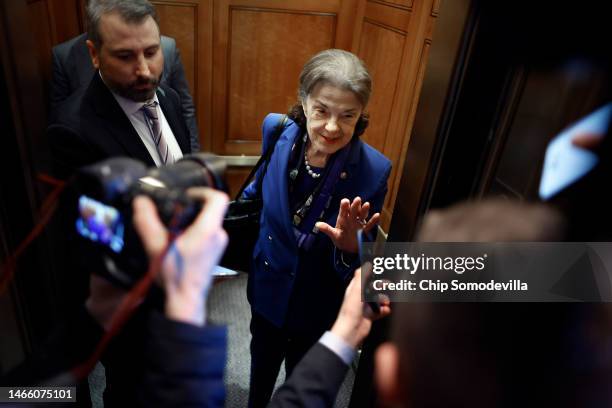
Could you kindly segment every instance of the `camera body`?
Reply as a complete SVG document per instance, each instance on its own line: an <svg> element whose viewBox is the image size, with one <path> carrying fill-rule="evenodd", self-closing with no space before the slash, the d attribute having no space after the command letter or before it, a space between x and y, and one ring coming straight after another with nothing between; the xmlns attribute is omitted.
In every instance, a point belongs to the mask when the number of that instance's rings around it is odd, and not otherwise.
<svg viewBox="0 0 612 408"><path fill-rule="evenodd" d="M184 157L172 165L148 169L144 164L136 160L122 157L109 159L83 168L79 171L76 181L76 189L78 193L78 216L75 227L79 235L85 239L84 247L87 259L93 258L93 266L94 271L126 287L130 287L145 273L148 266L147 258L139 238L132 226L132 201L138 194L150 197L155 204L161 220L171 232L177 233L187 227L196 217L201 210L202 202L187 195L187 189L198 186L224 189L225 162L217 156L207 153L198 153Z"/></svg>

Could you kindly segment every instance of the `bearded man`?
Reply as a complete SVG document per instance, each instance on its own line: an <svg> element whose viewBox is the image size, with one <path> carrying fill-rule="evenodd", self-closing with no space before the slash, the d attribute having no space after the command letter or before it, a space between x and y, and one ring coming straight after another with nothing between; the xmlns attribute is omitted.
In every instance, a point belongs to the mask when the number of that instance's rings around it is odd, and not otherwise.
<svg viewBox="0 0 612 408"><path fill-rule="evenodd" d="M100 0L90 2L88 9L88 37L87 44L92 62L96 70L88 87L82 91L74 94L59 107L47 130L57 175L63 178L72 174L77 168L114 156L127 156L140 160L149 166L173 163L191 150L188 130L182 117L180 98L174 90L159 83L164 65L159 25L154 7L147 1Z"/></svg>

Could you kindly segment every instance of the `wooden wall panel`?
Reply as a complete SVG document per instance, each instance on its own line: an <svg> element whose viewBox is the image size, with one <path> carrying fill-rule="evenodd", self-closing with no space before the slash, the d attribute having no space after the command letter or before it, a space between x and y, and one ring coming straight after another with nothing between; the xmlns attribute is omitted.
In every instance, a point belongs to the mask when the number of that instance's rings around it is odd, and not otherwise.
<svg viewBox="0 0 612 408"><path fill-rule="evenodd" d="M76 36L85 31L84 16L85 7L84 0L46 0L52 17L53 31L53 35L52 39L54 44L66 41Z"/></svg>
<svg viewBox="0 0 612 408"><path fill-rule="evenodd" d="M32 30L36 46L36 51L39 61L41 74L45 82L48 83L50 79L51 55L51 49L54 44L54 32L52 28L52 19L47 1L42 0L28 2L28 12Z"/></svg>
<svg viewBox="0 0 612 408"><path fill-rule="evenodd" d="M385 5L390 6L408 9L411 9L413 5L413 0L373 0Z"/></svg>
<svg viewBox="0 0 612 408"><path fill-rule="evenodd" d="M328 14L285 12L232 8L230 18L231 24L227 105L227 122L228 136L226 140L227 151L232 152L231 143L240 143L244 141L259 141L261 137L261 122L268 112L285 112L296 100L297 81L303 65L312 55L333 45L335 22L335 16ZM270 46L280 39L284 39L281 46ZM266 27L266 31L261 31L260 27ZM260 30L259 36L252 35Z"/></svg>
<svg viewBox="0 0 612 408"><path fill-rule="evenodd" d="M434 0L432 4L431 12L431 16L433 17L437 17L439 13L440 5L441 7L441 1L443 0Z"/></svg>
<svg viewBox="0 0 612 408"><path fill-rule="evenodd" d="M408 28L411 14L410 11L384 5L376 2L368 1L366 6L365 21L374 21L393 30L398 30L405 33ZM388 50L388 47L384 48Z"/></svg>
<svg viewBox="0 0 612 408"><path fill-rule="evenodd" d="M268 112L284 112L295 102L299 72L309 57L321 50L332 47L349 48L352 41L356 11L354 1L328 0L310 0L306 1L290 0L281 2L272 0L216 0L215 4L213 70L213 151L220 154L233 155L256 155L260 154L261 122Z"/></svg>
<svg viewBox="0 0 612 408"><path fill-rule="evenodd" d="M211 120L212 104L211 100L212 78L212 18L213 0L164 0L151 2L155 5L159 17L161 33L175 39L180 52L181 58L196 110L196 115L199 131L200 143L202 150L211 150Z"/></svg>
<svg viewBox="0 0 612 408"><path fill-rule="evenodd" d="M34 40L35 47L34 52L38 61L39 71L44 84L48 84L51 77L51 51L53 46L69 39L79 34L83 28L81 16L82 11L81 0L27 0L27 10L29 23L28 28L31 30ZM48 99L48 87L45 86L44 93L44 97Z"/></svg>
<svg viewBox="0 0 612 408"><path fill-rule="evenodd" d="M382 211L381 226L384 231L388 229L397 197L398 186L410 135L415 107L419 97L422 78L422 70L427 59L427 43L431 38L435 16L438 6L435 0L368 0L359 16L361 23L355 30L353 49L366 63L370 69L373 81L373 93L369 108L371 116L371 125L364 135L364 140L379 150L392 161L393 167L389 181L389 191Z"/></svg>
<svg viewBox="0 0 612 408"><path fill-rule="evenodd" d="M160 29L161 33L175 39L181 54L181 58L185 71L186 78L189 84L192 95L197 88L197 72L198 68L197 61L197 31L198 21L197 4L186 4L180 3L174 4L154 2L160 23Z"/></svg>
<svg viewBox="0 0 612 408"><path fill-rule="evenodd" d="M366 64L373 79L374 90L368 109L370 115L371 123L367 131L364 135L364 140L381 152L385 152L385 148L392 109L392 102L395 98L399 76L405 35L377 24L366 21L363 26L361 45L359 49L359 54ZM399 52L390 52L395 49Z"/></svg>
<svg viewBox="0 0 612 408"><path fill-rule="evenodd" d="M424 79L425 69L431 43L430 39L426 39L416 51L417 53L414 59L419 62L414 65L415 75L410 84L413 88L406 98L402 98L401 105L405 111L398 131L399 139L398 148L393 156L394 168L390 182L389 189L385 204L384 212L384 224L387 229L390 224L396 202L405 198L398 196L399 188L405 162L407 150L414 122L414 117L420 96L421 87ZM423 159L423 166L428 159Z"/></svg>

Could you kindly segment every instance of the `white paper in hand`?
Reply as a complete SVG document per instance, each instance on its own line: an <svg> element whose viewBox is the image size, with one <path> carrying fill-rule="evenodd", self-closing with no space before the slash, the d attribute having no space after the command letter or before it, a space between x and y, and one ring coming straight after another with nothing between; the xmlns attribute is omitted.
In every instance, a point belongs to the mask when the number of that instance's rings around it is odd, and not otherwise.
<svg viewBox="0 0 612 408"><path fill-rule="evenodd" d="M598 161L596 154L572 144L572 139L578 135L585 134L598 135L603 138L607 131L612 114L612 103L610 103L581 119L561 132L550 142L546 151L544 165L540 182L539 195L542 200L547 200L578 180L594 168Z"/></svg>

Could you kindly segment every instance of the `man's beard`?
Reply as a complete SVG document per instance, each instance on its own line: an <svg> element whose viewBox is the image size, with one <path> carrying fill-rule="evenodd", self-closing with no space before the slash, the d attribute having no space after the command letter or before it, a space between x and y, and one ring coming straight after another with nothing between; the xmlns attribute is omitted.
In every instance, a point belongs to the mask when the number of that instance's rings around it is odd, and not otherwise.
<svg viewBox="0 0 612 408"><path fill-rule="evenodd" d="M111 84L112 90L121 96L136 102L144 102L150 100L154 97L157 88L159 84L159 78L140 78L135 81L127 85ZM150 85L150 89L136 89L138 86Z"/></svg>

